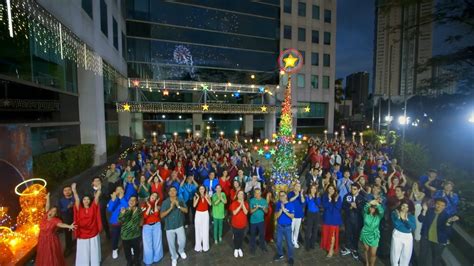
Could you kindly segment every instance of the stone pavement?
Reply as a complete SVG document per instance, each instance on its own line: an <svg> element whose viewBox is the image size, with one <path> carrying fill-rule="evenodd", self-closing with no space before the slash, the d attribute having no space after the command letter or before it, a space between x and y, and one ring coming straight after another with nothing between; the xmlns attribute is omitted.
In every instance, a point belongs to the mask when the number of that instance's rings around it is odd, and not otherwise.
<svg viewBox="0 0 474 266"><path fill-rule="evenodd" d="M224 224L224 235L223 242L215 245L210 234L210 250L205 253L199 253L194 251L194 230L190 227L186 229L187 237L186 247L185 251L188 257L184 260L178 259L178 265L208 265L212 266L217 265L244 265L248 266L253 265L288 265L286 255L283 260L275 262L273 258L276 252L276 246L273 242L267 246L268 252L263 253L259 248L254 255L250 255L248 241L244 241L243 249L244 257L240 258L233 257L232 234L228 224ZM326 253L320 249L319 246L315 249L307 252L301 247L295 250L295 265L301 266L306 265L363 265L362 261L356 261L350 256L343 257L338 254L331 258L326 258ZM111 242L105 239L105 235L102 233L102 246L103 266L114 265L126 265L126 261L124 255L122 247L119 248L119 258L115 260L111 258ZM171 261L166 240L166 235L164 234L163 240L164 256L160 262L152 265L171 265ZM75 252L66 259L67 265L74 265L75 257ZM385 265L379 260L377 260L377 265Z"/></svg>

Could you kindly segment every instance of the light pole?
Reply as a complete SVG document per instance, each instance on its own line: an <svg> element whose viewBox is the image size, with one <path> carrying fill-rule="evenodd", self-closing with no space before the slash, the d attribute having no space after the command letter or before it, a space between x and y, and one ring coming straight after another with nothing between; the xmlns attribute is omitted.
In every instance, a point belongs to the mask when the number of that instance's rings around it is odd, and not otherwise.
<svg viewBox="0 0 474 266"><path fill-rule="evenodd" d="M156 138L157 136L157 132L153 131L152 133L153 139L153 144L156 145L157 143L157 138Z"/></svg>
<svg viewBox="0 0 474 266"><path fill-rule="evenodd" d="M335 141L337 141L338 132L336 132L338 131L334 132L335 137Z"/></svg>
<svg viewBox="0 0 474 266"><path fill-rule="evenodd" d="M361 146L362 145L364 145L363 140L363 132L361 132L359 133L360 139Z"/></svg>
<svg viewBox="0 0 474 266"><path fill-rule="evenodd" d="M189 139L190 137L191 139L191 130L190 129L186 129L186 131Z"/></svg>
<svg viewBox="0 0 474 266"><path fill-rule="evenodd" d="M328 131L326 130L324 130L324 140L327 141L327 135Z"/></svg>
<svg viewBox="0 0 474 266"><path fill-rule="evenodd" d="M353 132L352 135L352 142L355 143L355 140L356 132Z"/></svg>
<svg viewBox="0 0 474 266"><path fill-rule="evenodd" d="M398 120L399 124L402 125L402 138L401 157L401 164L404 165L404 151L405 135L406 127L409 123L410 119L411 118L406 116L406 100L405 102L405 106L404 115L399 117Z"/></svg>
<svg viewBox="0 0 474 266"><path fill-rule="evenodd" d="M177 140L178 133L176 132L173 133L174 139L175 143Z"/></svg>
<svg viewBox="0 0 474 266"><path fill-rule="evenodd" d="M220 136L222 140L224 136L224 132L222 131L220 131Z"/></svg>
<svg viewBox="0 0 474 266"><path fill-rule="evenodd" d="M345 127L343 124L341 127L341 138L342 142L345 142Z"/></svg>
<svg viewBox="0 0 474 266"><path fill-rule="evenodd" d="M239 131L237 130L234 131L235 135L235 142L239 143L238 142L238 137Z"/></svg>
<svg viewBox="0 0 474 266"><path fill-rule="evenodd" d="M207 130L206 139L210 139L210 126L207 126L206 128Z"/></svg>

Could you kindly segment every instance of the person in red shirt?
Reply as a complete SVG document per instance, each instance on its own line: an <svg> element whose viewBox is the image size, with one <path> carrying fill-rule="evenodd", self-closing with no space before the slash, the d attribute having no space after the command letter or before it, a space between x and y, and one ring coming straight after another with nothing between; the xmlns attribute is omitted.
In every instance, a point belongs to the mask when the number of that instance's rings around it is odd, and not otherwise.
<svg viewBox="0 0 474 266"><path fill-rule="evenodd" d="M159 174L164 181L168 181L167 180L171 173L170 168L169 170L168 165L167 163L163 163L165 164L161 167L159 167Z"/></svg>
<svg viewBox="0 0 474 266"><path fill-rule="evenodd" d="M231 203L230 208L232 212L232 218L231 223L234 236L233 238L234 250L234 257L243 257L242 245L245 232L245 228L247 227L248 221L249 204L244 200L244 191L240 189L237 193L237 200Z"/></svg>
<svg viewBox="0 0 474 266"><path fill-rule="evenodd" d="M222 175L219 179L219 185L221 186L222 190L226 196L227 199L230 198L231 186L230 176L228 176L228 174L227 170L223 170Z"/></svg>
<svg viewBox="0 0 474 266"><path fill-rule="evenodd" d="M60 240L56 231L59 228L63 228L71 230L74 230L76 227L74 223L70 225L62 223L62 221L57 217L58 213L58 209L56 207L50 208L50 194L48 193L46 197L46 201L45 214L39 226L40 229L38 238L37 251L35 265L42 266L65 266L66 264L62 253Z"/></svg>
<svg viewBox="0 0 474 266"><path fill-rule="evenodd" d="M238 180L234 180L233 183L233 187L230 191L230 203L231 203L237 200L237 195L238 191L243 190L239 181ZM229 204L229 208L230 210L230 206Z"/></svg>
<svg viewBox="0 0 474 266"><path fill-rule="evenodd" d="M142 206L143 216L142 241L143 239L143 261L146 265L150 265L158 262L162 259L163 255L162 233L161 224L161 220L159 212L160 208L158 194L155 192L150 195L150 196L148 201Z"/></svg>
<svg viewBox="0 0 474 266"><path fill-rule="evenodd" d="M157 201L158 199L158 204L160 207L164 199L164 195L163 191L164 181L159 174L159 171L156 171L154 175L152 175L148 180L149 185L150 183L151 189L151 193L157 193L158 196Z"/></svg>
<svg viewBox="0 0 474 266"><path fill-rule="evenodd" d="M100 265L101 259L101 254L100 233L102 229L102 224L100 212L98 204L101 191L100 186L96 191L93 202L89 196L83 196L82 201L79 198L76 188L76 183L73 183L71 186L75 200L74 213L74 222L77 227L75 231L75 236L77 240L76 257L76 265L89 265L96 266Z"/></svg>
<svg viewBox="0 0 474 266"><path fill-rule="evenodd" d="M194 248L196 252L207 252L209 249L209 206L211 205L211 201L210 197L207 192L205 187L202 184L198 189L198 193L195 194L193 200L193 206L196 210L194 224L195 222L195 248Z"/></svg>

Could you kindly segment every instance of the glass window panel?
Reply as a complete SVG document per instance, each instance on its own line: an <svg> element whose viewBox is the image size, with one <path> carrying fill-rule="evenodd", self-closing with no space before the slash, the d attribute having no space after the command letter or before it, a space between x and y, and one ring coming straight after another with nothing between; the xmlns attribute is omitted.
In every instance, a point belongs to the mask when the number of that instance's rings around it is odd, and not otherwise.
<svg viewBox="0 0 474 266"><path fill-rule="evenodd" d="M317 30L312 30L312 43L318 44L319 42L319 31Z"/></svg>
<svg viewBox="0 0 474 266"><path fill-rule="evenodd" d="M311 64L314 66L318 66L319 64L319 53L311 53Z"/></svg>
<svg viewBox="0 0 474 266"><path fill-rule="evenodd" d="M298 41L305 42L306 40L306 32L305 28L298 28Z"/></svg>
<svg viewBox="0 0 474 266"><path fill-rule="evenodd" d="M312 5L312 18L316 20L319 20L320 18L320 7L317 5Z"/></svg>
<svg viewBox="0 0 474 266"><path fill-rule="evenodd" d="M329 89L330 85L330 76L323 76L323 89Z"/></svg>
<svg viewBox="0 0 474 266"><path fill-rule="evenodd" d="M286 13L291 14L292 8L292 0L284 0L284 13Z"/></svg>
<svg viewBox="0 0 474 266"><path fill-rule="evenodd" d="M92 0L82 0L81 2L82 8L88 15L92 20L93 18L93 7Z"/></svg>
<svg viewBox="0 0 474 266"><path fill-rule="evenodd" d="M327 23L331 23L331 10L329 10L325 9L324 12L324 22Z"/></svg>
<svg viewBox="0 0 474 266"><path fill-rule="evenodd" d="M100 5L101 23L101 31L105 34L103 35L108 36L108 16L107 5L105 1L106 0L100 0Z"/></svg>
<svg viewBox="0 0 474 266"><path fill-rule="evenodd" d="M318 76L316 75L311 75L311 87L314 89L318 89L319 87L318 80Z"/></svg>
<svg viewBox="0 0 474 266"><path fill-rule="evenodd" d="M113 18L113 43L114 47L118 50L119 46L118 45L118 26L117 22L115 18Z"/></svg>
<svg viewBox="0 0 474 266"><path fill-rule="evenodd" d="M324 32L324 44L326 45L330 45L331 43L331 33L329 32Z"/></svg>
<svg viewBox="0 0 474 266"><path fill-rule="evenodd" d="M324 54L323 57L323 66L326 67L330 67L330 54Z"/></svg>
<svg viewBox="0 0 474 266"><path fill-rule="evenodd" d="M298 74L297 77L297 84L298 88L304 88L305 86L305 75L303 74Z"/></svg>
<svg viewBox="0 0 474 266"><path fill-rule="evenodd" d="M306 15L306 3L302 2L299 2L298 5L298 16L300 16L305 17Z"/></svg>
<svg viewBox="0 0 474 266"><path fill-rule="evenodd" d="M305 64L306 59L305 55L305 51L301 50L298 51L301 53L303 60L303 64Z"/></svg>

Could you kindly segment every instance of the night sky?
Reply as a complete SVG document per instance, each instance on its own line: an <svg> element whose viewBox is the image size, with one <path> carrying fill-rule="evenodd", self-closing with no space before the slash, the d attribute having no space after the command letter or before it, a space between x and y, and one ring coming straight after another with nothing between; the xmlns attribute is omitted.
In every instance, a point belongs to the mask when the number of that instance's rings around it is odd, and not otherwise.
<svg viewBox="0 0 474 266"><path fill-rule="evenodd" d="M372 80L373 56L374 26L375 7L373 0L353 1L355 0L338 0L337 19L336 71L336 78L344 78L353 72L366 71L370 73L370 80Z"/></svg>

